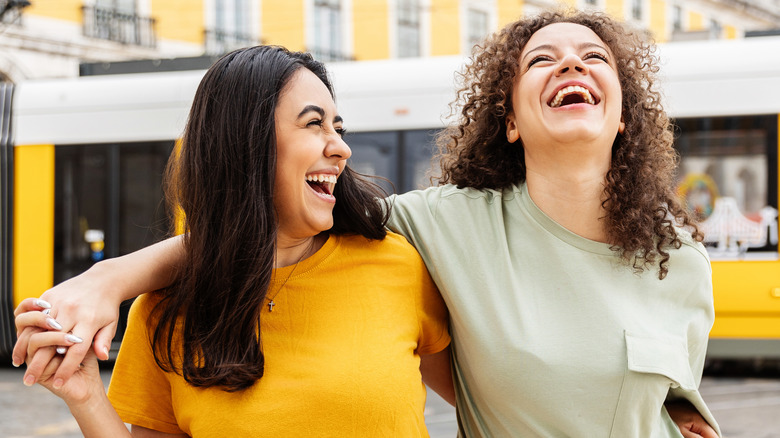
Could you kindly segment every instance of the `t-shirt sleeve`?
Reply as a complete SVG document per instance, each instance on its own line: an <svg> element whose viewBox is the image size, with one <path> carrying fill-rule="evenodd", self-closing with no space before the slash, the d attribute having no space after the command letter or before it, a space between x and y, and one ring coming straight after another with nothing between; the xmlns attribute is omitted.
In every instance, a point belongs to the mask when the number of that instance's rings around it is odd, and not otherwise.
<svg viewBox="0 0 780 438"><path fill-rule="evenodd" d="M155 304L159 301L154 294L145 294L136 300L131 307L128 318L128 324L109 384L108 397L119 415L125 423L136 425L166 433L183 433L177 423L173 408L171 388L167 373L158 367L155 361L150 342L149 327L149 315Z"/></svg>
<svg viewBox="0 0 780 438"><path fill-rule="evenodd" d="M450 342L447 308L439 292L427 271L423 262L418 256L420 268L420 286L417 290L416 300L417 315L420 327L420 336L417 351L420 355L434 354L446 348Z"/></svg>

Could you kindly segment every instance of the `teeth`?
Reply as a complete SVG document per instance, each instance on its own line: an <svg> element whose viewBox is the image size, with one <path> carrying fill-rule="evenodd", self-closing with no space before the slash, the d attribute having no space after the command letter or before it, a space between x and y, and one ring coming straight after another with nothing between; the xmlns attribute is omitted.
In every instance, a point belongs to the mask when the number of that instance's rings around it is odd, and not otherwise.
<svg viewBox="0 0 780 438"><path fill-rule="evenodd" d="M591 104L595 104L595 101L592 97L590 93L586 88L579 86L569 86L562 89L558 92L553 100L550 104L551 107L556 108L560 106L564 98L568 95L575 93L580 94L587 103Z"/></svg>
<svg viewBox="0 0 780 438"><path fill-rule="evenodd" d="M320 174L318 175L307 175L305 180L312 182L317 182L321 183L325 182L333 184L337 183L337 176L329 174Z"/></svg>

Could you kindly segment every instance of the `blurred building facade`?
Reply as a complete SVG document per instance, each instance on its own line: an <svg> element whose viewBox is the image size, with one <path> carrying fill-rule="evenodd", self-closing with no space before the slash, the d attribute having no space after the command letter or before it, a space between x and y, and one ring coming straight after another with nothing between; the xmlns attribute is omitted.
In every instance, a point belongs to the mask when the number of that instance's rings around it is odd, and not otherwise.
<svg viewBox="0 0 780 438"><path fill-rule="evenodd" d="M780 0L353 0L0 0L0 81L16 82L32 78L78 76L80 63L108 63L127 60L219 55L235 48L263 43L283 45L291 49L311 51L319 59L326 61L383 59L405 57L468 54L473 46L488 34L522 15L532 14L551 7L566 6L603 11L650 31L659 42L697 38L740 38L753 34L770 33L780 27Z"/></svg>

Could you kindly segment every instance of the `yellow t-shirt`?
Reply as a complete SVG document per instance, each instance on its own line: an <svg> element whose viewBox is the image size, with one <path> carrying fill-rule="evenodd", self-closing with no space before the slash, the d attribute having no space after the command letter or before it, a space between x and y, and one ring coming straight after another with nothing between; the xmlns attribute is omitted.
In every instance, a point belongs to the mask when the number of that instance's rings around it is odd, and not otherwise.
<svg viewBox="0 0 780 438"><path fill-rule="evenodd" d="M197 437L233 437L250 436L283 437L428 437L423 416L426 395L419 371L419 356L439 352L449 344L446 308L419 255L403 237L390 233L383 241L371 241L359 236L332 236L316 254L294 266L277 269L269 289L275 305L271 313L265 304L261 317L262 346L265 356L265 375L249 389L232 393L216 388L196 388L188 385L179 374L162 372L155 363L150 346L147 318L158 298L151 294L137 299L130 312L128 326L110 383L109 398L124 422L168 433L185 433Z"/></svg>

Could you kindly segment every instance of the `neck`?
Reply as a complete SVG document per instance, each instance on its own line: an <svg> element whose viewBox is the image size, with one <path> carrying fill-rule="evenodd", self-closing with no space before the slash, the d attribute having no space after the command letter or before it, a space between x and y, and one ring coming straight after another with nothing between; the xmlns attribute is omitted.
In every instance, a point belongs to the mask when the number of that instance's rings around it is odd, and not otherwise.
<svg viewBox="0 0 780 438"><path fill-rule="evenodd" d="M603 221L606 212L602 206L604 186L606 173L609 168L609 161L587 156L563 158L559 157L552 160L535 160L526 153L526 180L529 194L536 205L551 218L565 228L585 238L607 243L607 236Z"/></svg>
<svg viewBox="0 0 780 438"><path fill-rule="evenodd" d="M327 235L322 234L303 238L288 238L280 236L278 237L274 263L276 268L294 265L316 253L324 244L327 239Z"/></svg>

